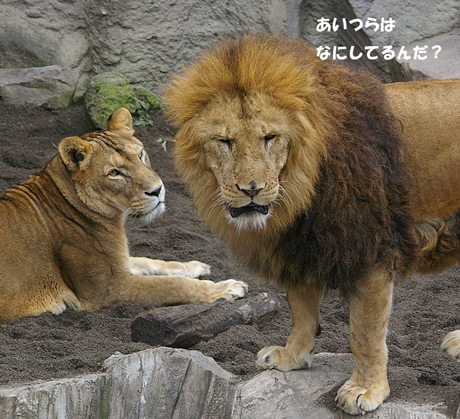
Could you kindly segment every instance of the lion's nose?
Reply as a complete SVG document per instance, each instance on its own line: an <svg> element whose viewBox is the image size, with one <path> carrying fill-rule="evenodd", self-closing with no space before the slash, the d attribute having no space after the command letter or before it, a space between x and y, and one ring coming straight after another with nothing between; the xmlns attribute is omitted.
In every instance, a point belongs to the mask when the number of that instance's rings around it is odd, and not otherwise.
<svg viewBox="0 0 460 419"><path fill-rule="evenodd" d="M159 196L161 192L162 186L159 187L154 190L150 192L146 192L145 191L146 195L151 196L159 197Z"/></svg>
<svg viewBox="0 0 460 419"><path fill-rule="evenodd" d="M255 182L253 181L249 183L249 188L245 187L241 187L238 185L236 185L238 189L246 194L252 198L256 196L263 188L263 187L258 188Z"/></svg>

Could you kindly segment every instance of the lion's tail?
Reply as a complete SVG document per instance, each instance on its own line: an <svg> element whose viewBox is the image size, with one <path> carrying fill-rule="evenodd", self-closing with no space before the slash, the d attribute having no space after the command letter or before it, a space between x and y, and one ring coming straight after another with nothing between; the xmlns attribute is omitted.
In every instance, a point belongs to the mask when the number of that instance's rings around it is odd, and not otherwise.
<svg viewBox="0 0 460 419"><path fill-rule="evenodd" d="M420 255L416 270L421 273L433 273L442 271L448 267L458 263L460 260L460 218L457 216L447 219L436 219L428 220L415 226L416 236L419 243Z"/></svg>

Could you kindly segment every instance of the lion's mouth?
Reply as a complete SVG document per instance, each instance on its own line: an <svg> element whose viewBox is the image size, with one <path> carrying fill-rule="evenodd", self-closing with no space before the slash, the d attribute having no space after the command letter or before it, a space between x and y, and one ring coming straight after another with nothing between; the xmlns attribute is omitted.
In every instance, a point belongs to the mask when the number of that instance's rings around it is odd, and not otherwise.
<svg viewBox="0 0 460 419"><path fill-rule="evenodd" d="M267 215L269 211L269 205L260 205L253 203L249 204L249 205L237 208L229 206L228 205L228 209L232 218L236 218L244 214L255 212L258 212L264 215Z"/></svg>

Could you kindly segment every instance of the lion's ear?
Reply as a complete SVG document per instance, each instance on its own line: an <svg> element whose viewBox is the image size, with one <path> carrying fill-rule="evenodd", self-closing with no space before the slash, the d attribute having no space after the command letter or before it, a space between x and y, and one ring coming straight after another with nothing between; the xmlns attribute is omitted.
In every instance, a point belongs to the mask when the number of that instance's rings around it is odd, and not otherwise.
<svg viewBox="0 0 460 419"><path fill-rule="evenodd" d="M59 153L62 160L67 167L70 171L74 172L85 169L88 165L91 158L92 152L92 148L90 144L86 141L79 137L74 136L63 139L59 145Z"/></svg>
<svg viewBox="0 0 460 419"><path fill-rule="evenodd" d="M127 136L134 136L133 122L131 114L126 108L120 107L110 116L108 120L106 125L106 129L110 131L118 132L122 135Z"/></svg>

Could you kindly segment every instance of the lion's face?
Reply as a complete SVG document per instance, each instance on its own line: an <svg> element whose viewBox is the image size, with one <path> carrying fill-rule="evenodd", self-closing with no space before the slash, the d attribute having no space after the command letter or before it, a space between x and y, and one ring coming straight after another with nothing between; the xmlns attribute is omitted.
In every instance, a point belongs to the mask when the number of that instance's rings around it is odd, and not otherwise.
<svg viewBox="0 0 460 419"><path fill-rule="evenodd" d="M199 130L207 168L213 173L218 185L218 193L215 197L215 204L225 207L226 219L240 229L263 228L277 203L282 197L283 186L280 182L280 175L288 159L290 143L289 136L293 122L288 113L276 105L271 97L260 93L243 99L237 96L220 96L211 101L195 123L195 130Z"/></svg>
<svg viewBox="0 0 460 419"><path fill-rule="evenodd" d="M123 110L121 115L114 114L108 124L107 131L88 134L82 137L70 137L63 140L59 147L61 157L71 173L78 196L87 207L96 212L109 218L123 217L127 215L140 218L149 221L164 211L165 189L161 180L153 171L148 157L141 142L135 138L130 124L131 118ZM126 117L128 121L126 125L117 125L121 116Z"/></svg>
<svg viewBox="0 0 460 419"><path fill-rule="evenodd" d="M296 43L294 48L283 41L249 36L242 41L228 41L211 50L172 81L162 98L168 109L167 116L179 128L174 149L176 169L188 187L198 213L211 228L223 238L238 237L243 241L249 238L267 236L283 230L293 222L298 215L310 208L320 173L320 167L326 155L327 142L334 119L325 109L325 88L320 79L320 71L309 63L314 61L318 65L314 48L305 48L304 43Z"/></svg>

